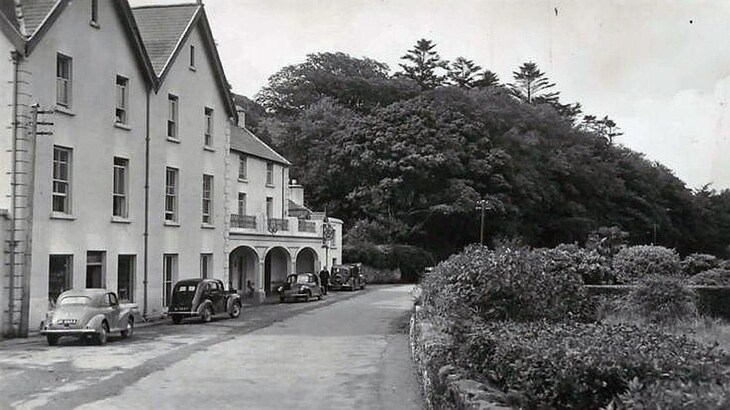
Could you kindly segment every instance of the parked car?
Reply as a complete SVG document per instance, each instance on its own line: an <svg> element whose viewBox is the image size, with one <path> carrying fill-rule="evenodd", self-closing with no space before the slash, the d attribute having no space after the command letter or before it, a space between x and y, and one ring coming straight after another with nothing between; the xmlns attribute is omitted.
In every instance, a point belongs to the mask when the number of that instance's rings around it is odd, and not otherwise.
<svg viewBox="0 0 730 410"><path fill-rule="evenodd" d="M221 280L215 279L204 279L198 278L178 281L175 285L172 292L168 314L176 325L181 323L184 318L198 317L204 322L210 322L214 316L227 314L232 318L239 318L242 308L241 297L236 290L226 290Z"/></svg>
<svg viewBox="0 0 730 410"><path fill-rule="evenodd" d="M353 264L333 265L330 277L330 288L334 290L346 290L365 289L366 283L366 279L361 270L361 263L351 263Z"/></svg>
<svg viewBox="0 0 730 410"><path fill-rule="evenodd" d="M322 291L319 276L313 273L299 273L289 275L285 283L277 289L279 294L279 298L280 302L284 302L288 300L301 300L308 301L315 296L320 301L322 297Z"/></svg>
<svg viewBox="0 0 730 410"><path fill-rule="evenodd" d="M122 338L128 338L132 336L136 322L142 320L136 304L132 303L120 304L115 293L104 289L80 289L65 291L58 296L55 308L48 313L41 327L41 334L46 336L48 344L52 346L57 344L61 336L74 336L84 338L91 337L100 345L106 344L108 338L111 333L119 332Z"/></svg>

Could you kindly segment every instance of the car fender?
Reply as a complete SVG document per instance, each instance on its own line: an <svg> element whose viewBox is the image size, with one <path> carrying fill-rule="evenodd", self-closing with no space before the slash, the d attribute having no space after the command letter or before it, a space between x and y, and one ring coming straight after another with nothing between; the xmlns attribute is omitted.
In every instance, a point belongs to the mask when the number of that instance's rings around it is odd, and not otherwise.
<svg viewBox="0 0 730 410"><path fill-rule="evenodd" d="M105 320L105 316L103 314L99 314L94 316L88 321L86 326L85 327L93 329L98 330L101 328L101 323Z"/></svg>
<svg viewBox="0 0 730 410"><path fill-rule="evenodd" d="M240 304L241 299L240 295L236 294L231 294L228 299L226 308L228 313L232 312L233 304L237 302Z"/></svg>
<svg viewBox="0 0 730 410"><path fill-rule="evenodd" d="M197 311L199 315L202 315L203 310L208 306L210 306L214 313L214 314L217 313L213 308L213 304L211 300L207 299L206 299L200 303L198 307Z"/></svg>

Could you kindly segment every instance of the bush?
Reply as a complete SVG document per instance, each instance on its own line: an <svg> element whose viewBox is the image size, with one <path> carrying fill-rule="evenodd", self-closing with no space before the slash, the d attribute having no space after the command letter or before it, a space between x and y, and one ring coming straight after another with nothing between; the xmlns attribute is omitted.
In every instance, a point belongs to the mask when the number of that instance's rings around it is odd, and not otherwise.
<svg viewBox="0 0 730 410"><path fill-rule="evenodd" d="M676 276L681 272L680 267L680 260L679 256L675 250L659 246L640 245L622 249L614 256L613 265L619 283L632 283L648 275L659 275Z"/></svg>
<svg viewBox="0 0 730 410"><path fill-rule="evenodd" d="M457 359L460 365L488 379L505 391L514 390L521 392L521 402L514 406L528 409L541 408L562 408L591 409L606 406L617 396L627 391L630 381L636 378L648 385L664 380L672 381L691 380L705 386L710 383L721 383L729 381L724 371L730 363L730 357L720 350L693 342L688 338L665 334L651 327L645 328L627 325L531 322L527 323L506 322L500 323L478 323L462 338ZM723 392L723 399L729 396Z"/></svg>
<svg viewBox="0 0 730 410"><path fill-rule="evenodd" d="M590 285L610 284L614 283L615 279L607 258L602 256L595 250L587 250L573 244L562 244L549 251L555 264L574 269L582 278L584 283Z"/></svg>
<svg viewBox="0 0 730 410"><path fill-rule="evenodd" d="M631 290L626 299L628 309L652 323L671 323L683 318L696 316L697 312L696 304L697 298L696 293L685 285L681 279L656 275L652 275L641 280L636 287Z"/></svg>
<svg viewBox="0 0 730 410"><path fill-rule="evenodd" d="M364 242L353 245L349 245L343 246L343 261L347 263L360 262L374 268L392 270L399 269L403 281L408 282L415 282L426 267L433 265L434 261L430 253L420 248L409 245L376 245L371 243Z"/></svg>
<svg viewBox="0 0 730 410"><path fill-rule="evenodd" d="M688 255L681 263L682 272L687 276L692 276L705 271L719 267L718 266L719 262L718 258L712 255L706 254L695 253Z"/></svg>
<svg viewBox="0 0 730 410"><path fill-rule="evenodd" d="M689 281L692 285L707 286L730 286L730 270L717 268L704 271L693 276Z"/></svg>
<svg viewBox="0 0 730 410"><path fill-rule="evenodd" d="M612 408L617 409L678 410L690 409L718 410L730 408L730 385L719 385L715 383L674 380L670 381L660 381L647 386L635 379L629 385L629 390L618 397Z"/></svg>
<svg viewBox="0 0 730 410"><path fill-rule="evenodd" d="M431 273L427 274L422 283L424 305L429 313L454 319L477 317L487 320L513 320L522 321L539 320L560 321L572 318L579 320L592 320L593 310L586 295L581 278L574 269L564 267L554 262L551 254L548 250L521 248L517 249L501 248L493 251L481 246L470 246L460 253L439 264Z"/></svg>

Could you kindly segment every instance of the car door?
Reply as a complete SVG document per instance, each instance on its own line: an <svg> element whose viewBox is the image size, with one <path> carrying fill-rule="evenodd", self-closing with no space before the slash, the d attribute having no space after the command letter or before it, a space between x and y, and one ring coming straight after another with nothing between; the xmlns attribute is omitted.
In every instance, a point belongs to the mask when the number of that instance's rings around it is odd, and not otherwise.
<svg viewBox="0 0 730 410"><path fill-rule="evenodd" d="M100 309L105 319L108 324L110 330L115 328L116 326L113 316L114 311L110 301L109 293L105 293L101 298L100 303Z"/></svg>
<svg viewBox="0 0 730 410"><path fill-rule="evenodd" d="M118 329L120 326L120 317L121 311L118 299L115 293L109 292L107 295L111 309L110 316L110 329Z"/></svg>
<svg viewBox="0 0 730 410"><path fill-rule="evenodd" d="M222 282L216 280L211 282L210 283L209 297L213 303L213 307L215 314L220 313L226 311L225 300L225 295L222 286Z"/></svg>

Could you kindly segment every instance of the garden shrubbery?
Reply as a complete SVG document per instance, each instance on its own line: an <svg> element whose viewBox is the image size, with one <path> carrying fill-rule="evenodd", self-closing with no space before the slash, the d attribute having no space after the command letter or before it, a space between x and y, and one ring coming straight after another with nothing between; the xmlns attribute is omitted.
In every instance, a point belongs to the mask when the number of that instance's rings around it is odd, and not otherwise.
<svg viewBox="0 0 730 410"><path fill-rule="evenodd" d="M711 269L717 268L720 262L718 258L712 255L697 253L693 253L684 258L681 263L682 272L687 276L692 276Z"/></svg>
<svg viewBox="0 0 730 410"><path fill-rule="evenodd" d="M675 276L681 274L680 258L675 250L666 248L661 246L645 245L639 245L621 249L616 255L613 260L613 267L619 283L633 283L646 276L651 275L658 275Z"/></svg>
<svg viewBox="0 0 730 410"><path fill-rule="evenodd" d="M662 324L672 322L697 315L696 301L697 303L697 294L691 289L679 278L655 275L650 275L640 280L636 287L632 289L625 300L625 307L650 322Z"/></svg>
<svg viewBox="0 0 730 410"><path fill-rule="evenodd" d="M705 286L730 286L730 270L719 268L707 270L693 276L689 281L692 285Z"/></svg>
<svg viewBox="0 0 730 410"><path fill-rule="evenodd" d="M667 335L653 328L642 328L630 325L581 324L572 322L550 323L541 321L528 323L504 322L488 322L476 324L461 340L459 357L462 366L488 378L502 389L519 391L512 406L529 409L540 408L565 408L596 409L607 405L617 396L627 391L631 381L636 377L648 388L663 380L679 380L709 383L720 383L727 380L722 370L730 364L730 357L715 348L704 346L683 337ZM641 388L636 394L644 394Z"/></svg>

